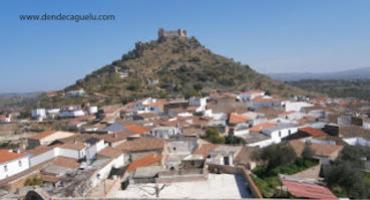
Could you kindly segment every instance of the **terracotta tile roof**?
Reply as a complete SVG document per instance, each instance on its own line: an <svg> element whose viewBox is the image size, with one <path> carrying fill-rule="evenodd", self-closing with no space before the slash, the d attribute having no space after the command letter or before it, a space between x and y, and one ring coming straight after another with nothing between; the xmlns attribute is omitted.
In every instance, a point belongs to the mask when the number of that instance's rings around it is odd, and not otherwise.
<svg viewBox="0 0 370 200"><path fill-rule="evenodd" d="M122 151L121 151L118 149L111 147L107 147L105 148L96 154L110 158L116 158L123 154Z"/></svg>
<svg viewBox="0 0 370 200"><path fill-rule="evenodd" d="M44 138L54 133L56 131L48 130L37 134L30 137L28 138L35 140L39 140Z"/></svg>
<svg viewBox="0 0 370 200"><path fill-rule="evenodd" d="M71 141L73 142L68 142L60 146L62 148L66 149L77 150L79 151L85 148L85 147L84 143L77 141L75 142Z"/></svg>
<svg viewBox="0 0 370 200"><path fill-rule="evenodd" d="M145 134L149 132L149 129L146 128L140 125L136 124L128 124L124 126L126 127L125 128L129 131L135 134Z"/></svg>
<svg viewBox="0 0 370 200"><path fill-rule="evenodd" d="M68 168L75 169L79 167L80 165L75 159L61 156L59 156L55 158L51 163L54 165L55 165Z"/></svg>
<svg viewBox="0 0 370 200"><path fill-rule="evenodd" d="M26 154L22 153L9 152L9 150L5 149L0 149L0 163L2 163L9 162L9 161L17 159L26 156L24 155Z"/></svg>
<svg viewBox="0 0 370 200"><path fill-rule="evenodd" d="M207 157L211 151L215 149L218 145L210 143L206 144L203 144L198 147L193 153L193 154L202 155L205 157Z"/></svg>
<svg viewBox="0 0 370 200"><path fill-rule="evenodd" d="M131 135L130 133L123 131L121 132L119 132L111 134L107 134L99 135L98 138L110 143L113 143L125 140Z"/></svg>
<svg viewBox="0 0 370 200"><path fill-rule="evenodd" d="M283 186L287 188L288 192L296 198L300 198L319 199L339 199L327 188L319 185L307 183L299 182L294 181L282 180Z"/></svg>
<svg viewBox="0 0 370 200"><path fill-rule="evenodd" d="M138 138L140 139L130 140L132 141L127 141L117 146L116 148L122 151L127 152L149 151L158 150L163 150L164 146L165 146L165 142L163 139L153 138Z"/></svg>
<svg viewBox="0 0 370 200"><path fill-rule="evenodd" d="M335 154L340 152L342 150L343 146L339 145L323 144L312 143L311 146L312 150L315 152L315 156L321 156L330 157L335 156ZM293 140L289 141L289 143L293 148L295 151L297 155L301 155L302 151L303 152L305 145L305 143L299 140Z"/></svg>
<svg viewBox="0 0 370 200"><path fill-rule="evenodd" d="M236 124L246 122L248 119L248 117L244 115L235 113L234 112L230 114L229 119L229 123L232 124Z"/></svg>
<svg viewBox="0 0 370 200"><path fill-rule="evenodd" d="M130 163L127 169L128 172L132 172L136 170L138 168L148 166L156 165L160 164L162 157L158 155L154 154L150 154L132 162L133 163Z"/></svg>
<svg viewBox="0 0 370 200"><path fill-rule="evenodd" d="M303 127L305 128L300 128L299 131L307 134L313 137L320 137L328 135L324 132L318 129L310 127Z"/></svg>
<svg viewBox="0 0 370 200"><path fill-rule="evenodd" d="M264 129L268 128L272 128L276 126L276 124L275 123L271 123L267 122L265 123L261 123L254 126L249 129L252 132L259 132L263 130Z"/></svg>

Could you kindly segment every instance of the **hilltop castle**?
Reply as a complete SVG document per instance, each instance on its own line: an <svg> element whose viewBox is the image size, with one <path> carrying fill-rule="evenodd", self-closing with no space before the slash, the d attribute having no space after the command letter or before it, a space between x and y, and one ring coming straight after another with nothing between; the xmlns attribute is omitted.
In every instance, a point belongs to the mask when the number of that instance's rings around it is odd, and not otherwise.
<svg viewBox="0 0 370 200"><path fill-rule="evenodd" d="M177 37L181 38L183 37L187 37L187 33L186 30L182 29L172 30L167 31L162 28L160 28L158 32L158 40L162 40L166 38L173 38Z"/></svg>

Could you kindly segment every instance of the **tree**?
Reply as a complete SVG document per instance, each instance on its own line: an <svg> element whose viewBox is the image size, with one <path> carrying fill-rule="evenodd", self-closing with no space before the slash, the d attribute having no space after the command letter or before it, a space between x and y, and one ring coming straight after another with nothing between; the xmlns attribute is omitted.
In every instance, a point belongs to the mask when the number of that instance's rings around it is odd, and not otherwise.
<svg viewBox="0 0 370 200"><path fill-rule="evenodd" d="M267 163L267 167L268 169L272 169L281 165L294 163L293 162L296 160L297 156L293 148L287 143L282 143L278 144L274 144L269 146L262 149L253 156L253 157L258 159L256 160L261 160Z"/></svg>
<svg viewBox="0 0 370 200"><path fill-rule="evenodd" d="M225 138L221 135L217 129L213 128L210 128L206 130L206 133L204 139L205 139L213 143L220 144L224 143L225 142Z"/></svg>
<svg viewBox="0 0 370 200"><path fill-rule="evenodd" d="M362 170L363 170L365 166L364 157L370 158L370 148L361 146L352 146L346 145L339 156L332 165L327 166L323 168L323 172L324 178L327 183L332 190L338 195L345 196L352 198L370 198L370 192L368 188L370 188L370 184L365 182Z"/></svg>

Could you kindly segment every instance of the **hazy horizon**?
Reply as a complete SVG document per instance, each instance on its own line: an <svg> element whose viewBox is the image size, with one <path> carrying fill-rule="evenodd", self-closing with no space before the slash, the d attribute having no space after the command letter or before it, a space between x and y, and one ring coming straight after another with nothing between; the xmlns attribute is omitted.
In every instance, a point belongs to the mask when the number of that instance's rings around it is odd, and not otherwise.
<svg viewBox="0 0 370 200"><path fill-rule="evenodd" d="M2 62L0 67L1 81L0 93L10 93L44 91L62 89L95 70L117 59L133 47L136 41L156 40L158 28L172 29L183 28L187 30L190 36L195 36L201 43L214 52L249 65L258 72L265 73L310 72L317 73L342 71L370 66L370 61L367 54L370 50L369 32L370 14L370 1L364 1L279 1L266 0L260 1L197 1L161 1L161 3L149 1L105 1L104 4L97 0L87 2L79 1L47 2L42 0L35 3L34 1L3 1L0 24L4 28L0 33L0 53ZM114 15L116 20L100 22L40 21L20 21L19 15L44 14L53 14L65 13L70 14L82 14L89 13Z"/></svg>

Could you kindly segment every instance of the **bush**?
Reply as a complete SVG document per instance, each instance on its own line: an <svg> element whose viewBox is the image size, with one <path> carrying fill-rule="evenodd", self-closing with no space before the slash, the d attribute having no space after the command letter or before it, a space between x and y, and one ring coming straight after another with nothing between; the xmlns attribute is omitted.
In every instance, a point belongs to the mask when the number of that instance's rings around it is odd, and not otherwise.
<svg viewBox="0 0 370 200"><path fill-rule="evenodd" d="M32 186L41 185L42 183L42 179L38 176L33 176L28 178L27 178L25 182L25 186Z"/></svg>
<svg viewBox="0 0 370 200"><path fill-rule="evenodd" d="M220 144L224 143L225 142L225 138L221 135L217 129L213 128L210 128L206 130L206 133L204 139L205 139L213 143Z"/></svg>

